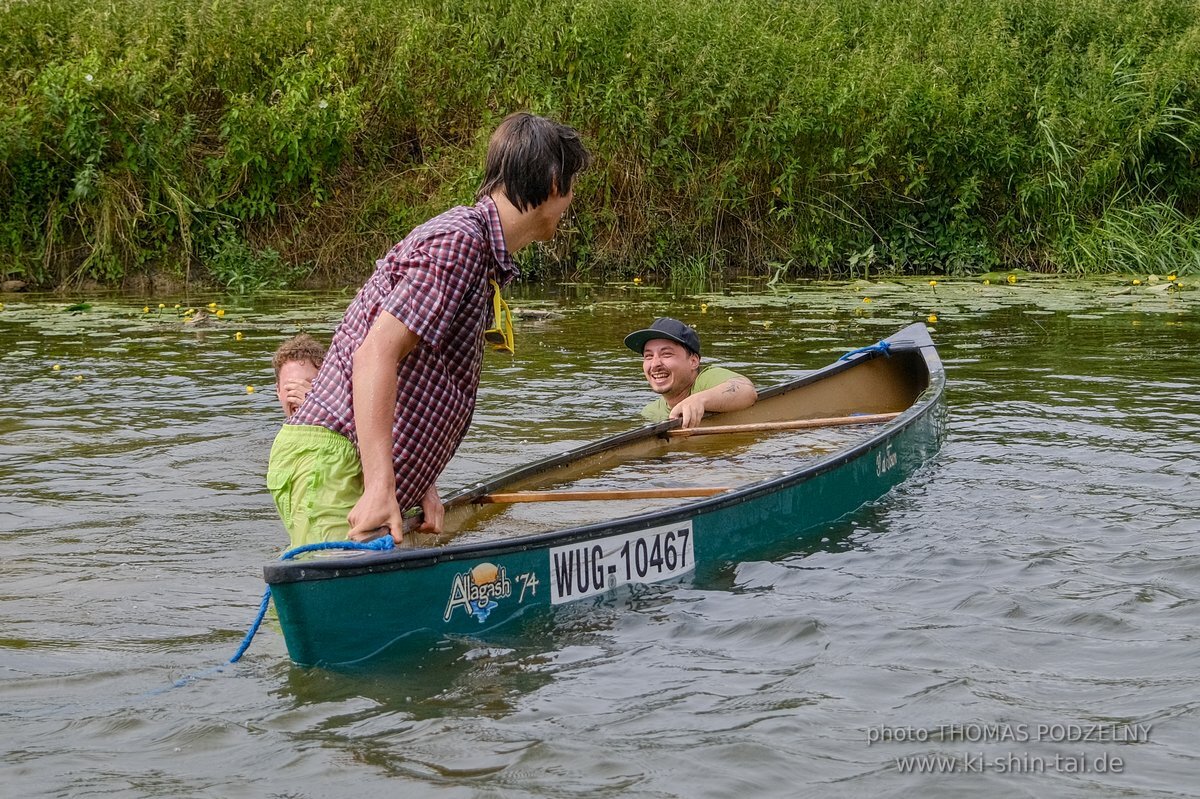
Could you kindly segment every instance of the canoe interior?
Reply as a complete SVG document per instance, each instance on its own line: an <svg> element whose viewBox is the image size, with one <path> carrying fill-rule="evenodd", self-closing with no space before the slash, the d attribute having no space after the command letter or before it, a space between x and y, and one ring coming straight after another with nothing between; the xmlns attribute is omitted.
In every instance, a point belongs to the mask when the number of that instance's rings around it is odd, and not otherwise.
<svg viewBox="0 0 1200 799"><path fill-rule="evenodd" d="M811 431L784 433L738 433L672 439L659 434L671 424L664 423L589 446L512 471L449 497L446 506L446 533L439 536L408 535L408 547L425 547L480 538L471 532L495 527L496 518L515 512L512 506L474 503L475 498L494 491L524 491L589 487L586 481L638 462L646 464L685 462L689 453L701 459L737 460L739 450L746 452L745 461L757 457L752 447L758 439L787 437L813 439L821 434ZM907 349L885 357L873 354L838 364L785 385L762 391L758 402L747 410L709 416L700 426L731 425L900 412L910 407L929 385L929 374L919 349ZM678 487L703 483L738 486L753 481L752 477L727 470L689 481L686 471L663 470L631 475L634 482L604 484L607 488ZM578 510L617 516L688 501L643 501L639 506L619 500L592 505ZM539 505L516 510L518 528L522 516L531 522L536 518L570 524L562 504ZM845 427L832 432L833 440L843 443L869 434L869 428Z"/></svg>

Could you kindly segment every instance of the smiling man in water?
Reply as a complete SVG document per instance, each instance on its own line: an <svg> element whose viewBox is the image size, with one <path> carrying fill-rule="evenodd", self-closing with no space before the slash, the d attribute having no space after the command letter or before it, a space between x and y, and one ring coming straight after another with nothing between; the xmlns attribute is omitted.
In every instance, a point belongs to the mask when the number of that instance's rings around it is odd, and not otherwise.
<svg viewBox="0 0 1200 799"><path fill-rule="evenodd" d="M643 356L643 371L651 389L661 397L643 408L641 415L654 423L679 418L685 428L697 426L707 412L724 412L740 410L751 406L757 401L757 393L751 381L742 375L721 367L700 368L700 343L698 335L693 328L674 318L656 318L650 327L630 333L623 341L627 347Z"/></svg>

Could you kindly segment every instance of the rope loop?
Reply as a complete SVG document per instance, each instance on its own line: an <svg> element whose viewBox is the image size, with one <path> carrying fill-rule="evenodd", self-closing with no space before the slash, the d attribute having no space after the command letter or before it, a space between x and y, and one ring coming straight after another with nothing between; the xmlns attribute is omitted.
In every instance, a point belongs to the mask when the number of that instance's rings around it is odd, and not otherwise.
<svg viewBox="0 0 1200 799"><path fill-rule="evenodd" d="M280 560L290 560L302 554L315 551L335 549L348 550L383 551L393 549L395 545L391 535L385 535L372 541L364 543L348 541L321 542L303 545L287 550L280 556ZM229 664L237 663L249 647L265 616L271 601L271 590L269 585L265 590L255 619L235 653L229 660Z"/></svg>
<svg viewBox="0 0 1200 799"><path fill-rule="evenodd" d="M891 345L886 340L881 340L875 344L859 348L848 352L841 357L838 361L845 361L857 355L872 352L879 352L890 358Z"/></svg>
<svg viewBox="0 0 1200 799"><path fill-rule="evenodd" d="M308 552L334 549L349 550L384 551L394 548L394 542L390 535L385 535L366 543L347 541L333 541L319 542L303 545L287 550L280 556L280 560L289 560Z"/></svg>

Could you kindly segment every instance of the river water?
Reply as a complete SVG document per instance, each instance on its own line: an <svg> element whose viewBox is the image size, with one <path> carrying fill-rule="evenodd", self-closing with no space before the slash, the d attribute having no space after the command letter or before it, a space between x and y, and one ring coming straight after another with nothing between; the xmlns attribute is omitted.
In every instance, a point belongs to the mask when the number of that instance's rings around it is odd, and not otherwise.
<svg viewBox="0 0 1200 799"><path fill-rule="evenodd" d="M697 323L710 361L742 370L762 386L801 373L928 315L949 374L949 435L940 455L902 487L804 543L782 542L774 559L729 564L715 584L672 584L595 607L570 607L519 641L449 641L412 667L336 672L291 666L278 630L265 625L241 663L216 672L241 641L262 593L261 566L279 553L285 539L262 483L269 444L279 423L268 357L279 341L301 328L327 336L350 297L346 294L165 298L95 297L73 312L62 297L0 296L0 783L9 797L681 796L1200 797L1200 491L1200 325L1197 292L1112 282L1069 285L1023 279L1015 285L960 281L729 288L710 294L672 293L636 285L519 288L513 304L562 314L517 324L517 357L488 353L476 424L440 484L444 492L521 462L626 428L650 395L621 336L665 313ZM226 312L211 329L182 324L174 306L213 302ZM402 614L408 597L381 597Z"/></svg>

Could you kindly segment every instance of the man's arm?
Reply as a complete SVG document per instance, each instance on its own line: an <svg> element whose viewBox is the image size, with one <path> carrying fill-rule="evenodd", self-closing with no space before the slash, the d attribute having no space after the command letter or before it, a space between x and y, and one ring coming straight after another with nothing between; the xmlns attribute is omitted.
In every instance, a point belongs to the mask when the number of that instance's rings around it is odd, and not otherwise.
<svg viewBox="0 0 1200 799"><path fill-rule="evenodd" d="M739 375L729 379L713 387L684 398L671 409L670 418L681 418L684 429L697 426L707 412L727 412L745 409L753 405L757 399L757 392L749 379Z"/></svg>
<svg viewBox="0 0 1200 799"><path fill-rule="evenodd" d="M397 378L399 363L419 344L420 338L397 318L386 312L381 312L353 357L352 374L353 410L363 471L364 493L348 516L351 540L360 541L371 540L380 526L387 526L398 544L403 538L403 516L395 495L392 430L397 400Z"/></svg>

